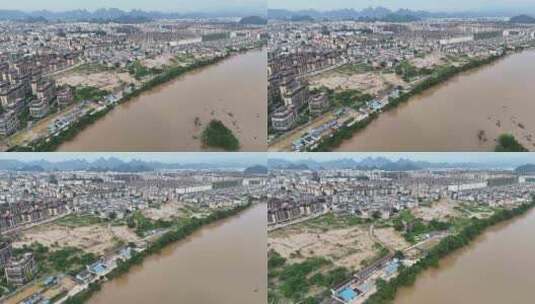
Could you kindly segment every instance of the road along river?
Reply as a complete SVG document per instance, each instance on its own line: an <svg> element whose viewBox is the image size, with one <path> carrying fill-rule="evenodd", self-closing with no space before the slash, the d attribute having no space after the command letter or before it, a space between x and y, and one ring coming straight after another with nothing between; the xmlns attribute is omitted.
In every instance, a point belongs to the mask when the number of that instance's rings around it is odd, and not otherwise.
<svg viewBox="0 0 535 304"><path fill-rule="evenodd" d="M267 257L266 253L267 233L267 204L258 204L235 216L217 223L208 225L184 240L167 247L159 254L146 258L142 265L135 266L127 273L104 284L101 289L88 302L92 304L114 303L118 304L141 303L176 304L236 304L267 303Z"/></svg>
<svg viewBox="0 0 535 304"><path fill-rule="evenodd" d="M532 116L535 111L535 102L533 96L533 88L535 81L535 50L530 50L516 53L481 68L461 74L411 99L397 108L380 114L378 118L351 139L344 142L336 151L493 151L497 137L504 133L511 133L528 149L535 150L535 121Z"/></svg>
<svg viewBox="0 0 535 304"><path fill-rule="evenodd" d="M505 223L499 224L491 228L475 240L467 247L441 260L439 268L427 270L418 277L414 286L400 289L394 303L399 304L448 304L452 303L463 304L483 303L488 304L515 303L532 303L535 278L535 239L533 233L535 229L535 209L525 215Z"/></svg>
<svg viewBox="0 0 535 304"><path fill-rule="evenodd" d="M190 72L143 94L136 98L118 106L105 116L83 130L73 139L62 144L57 151L201 151L200 134L211 119L218 119L231 129L239 140L243 151L266 151L267 117L266 111L267 97L267 76L265 67L267 58L267 51L259 49L232 56L216 64Z"/></svg>

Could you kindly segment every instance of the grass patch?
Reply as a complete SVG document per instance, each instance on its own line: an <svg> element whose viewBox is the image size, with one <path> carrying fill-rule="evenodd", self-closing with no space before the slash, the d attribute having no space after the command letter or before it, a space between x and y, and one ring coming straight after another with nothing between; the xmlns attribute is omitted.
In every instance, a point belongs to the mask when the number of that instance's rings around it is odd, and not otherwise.
<svg viewBox="0 0 535 304"><path fill-rule="evenodd" d="M82 73L89 74L103 72L109 71L113 71L114 69L106 66L102 64L94 63L86 63L88 64L83 64L79 66L72 69L71 72L78 73Z"/></svg>
<svg viewBox="0 0 535 304"><path fill-rule="evenodd" d="M97 257L92 253L88 253L77 247L66 247L53 251L48 247L36 242L35 242L30 245L25 245L21 248L15 249L13 251L14 255L17 256L27 252L32 252L38 265L39 273L49 273L60 272L67 273L71 275L75 275L86 268L85 266L96 261Z"/></svg>
<svg viewBox="0 0 535 304"><path fill-rule="evenodd" d="M348 75L359 74L370 72L374 70L372 66L368 64L364 63L358 63L354 64L347 64L335 70L335 71L339 73Z"/></svg>
<svg viewBox="0 0 535 304"><path fill-rule="evenodd" d="M334 104L341 106L351 107L355 109L358 109L364 105L368 101L372 100L373 96L369 94L360 92L359 90L349 89L351 90L346 90L339 92L332 92L329 97L334 101Z"/></svg>
<svg viewBox="0 0 535 304"><path fill-rule="evenodd" d="M135 229L136 234L141 237L144 237L148 232L153 231L159 229L164 229L169 228L175 224L171 221L167 221L160 219L155 221L151 219L146 217L141 213L141 212L137 211L127 218L127 226L132 229Z"/></svg>
<svg viewBox="0 0 535 304"><path fill-rule="evenodd" d="M315 228L324 230L341 229L355 226L370 223L372 220L360 218L356 216L348 215L336 215L332 213L329 213L322 216L306 221L302 225L309 228Z"/></svg>
<svg viewBox="0 0 535 304"><path fill-rule="evenodd" d="M403 210L398 217L393 219L393 225L395 230L403 233L405 240L412 244L416 243L421 240L421 236L428 233L439 231L445 231L451 228L452 224L448 222L442 222L434 219L429 222L426 222L419 218L414 217L414 215L408 210Z"/></svg>
<svg viewBox="0 0 535 304"><path fill-rule="evenodd" d="M347 280L351 275L350 271L343 267L333 267L332 262L323 257L319 257L309 258L300 263L288 264L284 258L279 255L276 251L272 250L268 253L268 270L269 284L268 303L272 304L275 303L319 303L319 299L325 297L328 289Z"/></svg>
<svg viewBox="0 0 535 304"><path fill-rule="evenodd" d="M142 79L144 77L151 75L153 72L153 70L146 67L142 65L140 61L136 61L134 62L128 66L128 72L138 80Z"/></svg>
<svg viewBox="0 0 535 304"><path fill-rule="evenodd" d="M74 99L77 101L81 101L88 100L96 101L100 100L110 94L107 91L98 89L99 88L88 86L83 86L81 87L77 87L75 91L75 95Z"/></svg>
<svg viewBox="0 0 535 304"><path fill-rule="evenodd" d="M54 222L55 224L72 228L88 226L98 224L103 222L104 221L100 218L93 215L68 215Z"/></svg>

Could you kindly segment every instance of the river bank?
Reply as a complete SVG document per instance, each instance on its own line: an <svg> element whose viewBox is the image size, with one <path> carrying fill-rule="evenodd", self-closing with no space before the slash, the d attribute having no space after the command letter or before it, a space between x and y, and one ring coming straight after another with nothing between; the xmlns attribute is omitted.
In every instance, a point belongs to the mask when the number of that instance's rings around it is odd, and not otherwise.
<svg viewBox="0 0 535 304"><path fill-rule="evenodd" d="M155 241L142 251L134 252L129 259L123 262L118 262L117 267L94 282L89 284L86 288L75 295L68 298L61 302L70 304L77 303L85 303L96 293L101 289L103 284L108 281L119 278L129 272L134 266L143 264L144 260L153 255L158 254L167 246L181 240L185 239L194 233L198 231L203 227L216 223L222 220L227 219L240 214L253 206L250 202L248 204L228 210L216 211L207 217L199 219L195 218L180 226L166 233Z"/></svg>
<svg viewBox="0 0 535 304"><path fill-rule="evenodd" d="M15 146L10 148L9 151L37 151L41 152L50 151L55 151L74 140L83 131L93 126L98 121L102 121L104 117L110 116L114 112L118 112L113 110L123 108L133 100L138 100L148 93L154 91L158 91L160 87L165 87L166 85L183 76L194 75L196 71L201 71L207 68L226 62L237 55L243 54L263 48L258 46L252 49L242 49L238 51L233 51L223 56L203 61L197 62L187 67L173 67L154 77L143 84L138 88L130 92L126 91L118 102L108 103L100 108L89 113L83 116L67 128L53 135L38 140L33 142L27 146ZM114 148L102 149L106 147L98 147L97 151L107 150L117 151L121 149ZM159 147L151 148L149 145L141 150L164 150ZM89 151L91 149L80 148L75 150ZM110 134L98 134L102 138ZM135 149L139 151L142 147ZM125 148L124 150L134 150Z"/></svg>
<svg viewBox="0 0 535 304"><path fill-rule="evenodd" d="M404 150L408 146L412 147L411 151L420 150L433 150L442 151L446 150L444 142L449 138L456 138L459 131L450 132L444 124L449 121L457 121L455 117L450 117L444 108L454 108L457 99L449 94L451 100L443 94L441 102L442 107L433 111L431 102L414 102L415 106L408 108L408 101L427 98L438 90L442 84L459 86L456 77L466 74L471 75L467 72L477 71L481 68L500 62L506 58L512 58L508 55L520 53L523 49L474 61L459 67L451 66L437 68L432 75L417 84L407 92L403 92L396 98L392 98L382 107L365 119L352 124L343 125L330 137L323 140L314 151L351 151ZM477 132L482 123L477 123L467 118L466 123L458 124L456 128L463 128L465 132L471 132L475 128L474 134L466 135L465 143L452 143L447 146L448 150L463 149L468 149L476 151L495 149L487 147L491 142L484 136L484 143L477 144ZM478 109L476 103L483 100L471 97L472 104L464 103L456 107L452 112L459 113L459 107L467 107L471 111L481 113L482 104ZM438 117L447 121L432 127L433 121L437 123ZM399 140L384 139L386 133ZM375 132L360 132L366 129L368 131L368 127ZM486 115L484 123L489 124ZM473 95L469 91L466 95ZM400 122L404 127L400 129ZM423 123L430 123L429 127ZM374 133L373 137L367 133ZM404 114L400 119L400 113ZM377 142L380 138L383 142Z"/></svg>
<svg viewBox="0 0 535 304"><path fill-rule="evenodd" d="M473 219L473 222L462 230L457 234L448 236L441 240L439 244L430 249L428 253L421 259L411 266L407 267L400 267L398 275L387 282L383 281L377 283L378 289L365 303L367 304L386 303L392 303L396 297L397 292L400 288L413 286L420 274L429 269L435 268L439 267L440 260L472 243L476 238L495 225L506 222L523 215L535 207L535 199L528 203L526 203L512 209L504 209L497 212L488 218L482 219Z"/></svg>

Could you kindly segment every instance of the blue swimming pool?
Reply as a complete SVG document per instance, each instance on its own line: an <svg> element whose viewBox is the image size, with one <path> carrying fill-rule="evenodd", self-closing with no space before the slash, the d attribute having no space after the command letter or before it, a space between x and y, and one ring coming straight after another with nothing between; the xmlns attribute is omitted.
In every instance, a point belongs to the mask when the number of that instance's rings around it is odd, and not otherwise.
<svg viewBox="0 0 535 304"><path fill-rule="evenodd" d="M358 295L354 290L348 287L339 292L339 297L343 299L344 301L348 302L356 298Z"/></svg>

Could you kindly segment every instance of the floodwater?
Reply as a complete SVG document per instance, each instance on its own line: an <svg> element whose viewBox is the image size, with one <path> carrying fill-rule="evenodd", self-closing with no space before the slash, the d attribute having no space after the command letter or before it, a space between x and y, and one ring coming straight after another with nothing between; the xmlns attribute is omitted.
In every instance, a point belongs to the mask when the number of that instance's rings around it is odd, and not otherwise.
<svg viewBox="0 0 535 304"><path fill-rule="evenodd" d="M341 151L461 151L493 151L499 134L511 133L528 149L535 150L535 121L532 116L535 111L535 101L533 97L533 89L535 82L535 51L530 50L508 56L489 65L460 75L413 98L397 108L382 114L366 128L344 143L336 150Z"/></svg>
<svg viewBox="0 0 535 304"><path fill-rule="evenodd" d="M401 289L395 301L396 304L452 304L467 304L480 303L491 304L512 303L516 304L525 303L533 303L533 282L535 282L535 239L532 234L535 229L535 211L531 211L526 215L492 228L475 240L473 244L441 260L439 268L426 271L417 279L413 287Z"/></svg>
<svg viewBox="0 0 535 304"><path fill-rule="evenodd" d="M58 151L198 151L202 150L199 138L205 126L214 118L220 120L231 129L240 141L242 151L266 151L267 117L266 111L267 97L266 50L255 50L233 56L216 64L191 72L149 91L134 99L117 107L102 118L82 131L72 140L61 145ZM196 118L199 118L202 125L196 125Z"/></svg>
<svg viewBox="0 0 535 304"><path fill-rule="evenodd" d="M258 204L240 214L218 223L207 226L185 240L167 247L159 254L148 257L142 265L133 267L130 272L103 285L102 289L90 299L89 304L102 304L106 303L127 304L133 303L184 304L260 304L267 303L267 256L266 252L267 234L266 204Z"/></svg>

